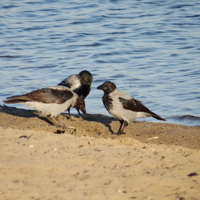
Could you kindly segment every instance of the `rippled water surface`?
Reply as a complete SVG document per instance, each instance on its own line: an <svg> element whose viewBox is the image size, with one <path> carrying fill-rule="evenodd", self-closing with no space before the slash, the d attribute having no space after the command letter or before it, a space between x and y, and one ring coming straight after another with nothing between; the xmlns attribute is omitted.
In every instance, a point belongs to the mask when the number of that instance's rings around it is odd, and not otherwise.
<svg viewBox="0 0 200 200"><path fill-rule="evenodd" d="M103 105L101 98L103 93L95 88L106 80L114 81L118 88L139 99L150 109L168 120L168 123L177 123L187 125L200 125L200 2L196 0L168 1L156 0L152 1L128 0L119 1L111 0L64 1L44 0L40 1L34 0L6 0L0 2L0 105L2 100L9 96L22 94L38 88L55 85L65 78L72 74L76 74L85 69L89 70L94 76L92 90L86 101L88 113L99 113L109 115ZM152 117L141 120L157 122Z"/></svg>

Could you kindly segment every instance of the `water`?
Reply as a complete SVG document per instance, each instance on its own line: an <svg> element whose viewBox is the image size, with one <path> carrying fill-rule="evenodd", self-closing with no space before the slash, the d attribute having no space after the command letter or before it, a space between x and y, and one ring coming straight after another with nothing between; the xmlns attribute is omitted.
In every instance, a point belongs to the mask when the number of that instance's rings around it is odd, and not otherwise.
<svg viewBox="0 0 200 200"><path fill-rule="evenodd" d="M97 113L109 115L102 103L102 91L95 88L107 80L113 81L119 88L132 96L141 100L150 109L163 117L168 119L168 123L173 123L187 125L200 125L200 10L200 4L198 0L167 1L157 0L152 1L128 0L119 1L115 0L65 1L44 0L40 1L34 0L4 0L0 4L0 105L5 97L26 93L38 88L55 85L65 78L72 74L76 74L85 69L89 70L94 76L92 90L86 101L88 113ZM151 117L141 120L159 122ZM74 108L72 112L77 113ZM19 107L21 105L13 104Z"/></svg>

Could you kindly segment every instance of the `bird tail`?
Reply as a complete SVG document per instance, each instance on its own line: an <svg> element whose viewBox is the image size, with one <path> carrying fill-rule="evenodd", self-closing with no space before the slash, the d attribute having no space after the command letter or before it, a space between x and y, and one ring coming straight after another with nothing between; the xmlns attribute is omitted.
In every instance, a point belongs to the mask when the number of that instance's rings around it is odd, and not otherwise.
<svg viewBox="0 0 200 200"><path fill-rule="evenodd" d="M162 118L158 115L152 112L151 114L153 114L151 116L158 120L167 121L166 119Z"/></svg>
<svg viewBox="0 0 200 200"><path fill-rule="evenodd" d="M5 99L3 102L8 104L19 103L23 103L29 101L23 97L25 96L11 96L13 97L8 97L6 101Z"/></svg>

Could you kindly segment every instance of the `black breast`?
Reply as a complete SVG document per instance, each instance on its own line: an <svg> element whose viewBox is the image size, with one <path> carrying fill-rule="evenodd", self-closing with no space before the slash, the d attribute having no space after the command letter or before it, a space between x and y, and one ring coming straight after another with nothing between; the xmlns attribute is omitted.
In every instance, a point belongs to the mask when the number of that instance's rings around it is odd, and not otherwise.
<svg viewBox="0 0 200 200"><path fill-rule="evenodd" d="M103 99L104 106L105 106L108 111L112 109L113 107L113 99L108 95L104 95L102 99Z"/></svg>
<svg viewBox="0 0 200 200"><path fill-rule="evenodd" d="M78 94L78 96L79 96L84 99L87 97L90 92L91 89L89 85L82 85L82 86L74 90L74 92Z"/></svg>

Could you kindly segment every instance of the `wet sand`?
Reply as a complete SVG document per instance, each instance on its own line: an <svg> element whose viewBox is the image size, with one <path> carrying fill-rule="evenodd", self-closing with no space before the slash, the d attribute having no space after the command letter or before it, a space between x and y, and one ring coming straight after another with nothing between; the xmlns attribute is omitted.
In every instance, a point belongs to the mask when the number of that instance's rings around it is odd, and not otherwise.
<svg viewBox="0 0 200 200"><path fill-rule="evenodd" d="M58 117L66 123L76 127L76 131L55 127L49 122L35 111L20 109L14 107L0 106L0 136L1 150L0 165L1 173L0 194L3 199L72 199L153 199L177 199L181 200L196 199L200 199L200 127L194 127L163 123L137 122L130 124L125 130L126 134L120 135L111 134L119 129L119 122L111 117L95 114L97 115L88 114L82 118L76 115L69 118L68 114L64 113Z"/></svg>

